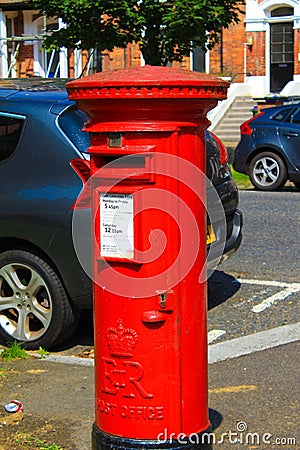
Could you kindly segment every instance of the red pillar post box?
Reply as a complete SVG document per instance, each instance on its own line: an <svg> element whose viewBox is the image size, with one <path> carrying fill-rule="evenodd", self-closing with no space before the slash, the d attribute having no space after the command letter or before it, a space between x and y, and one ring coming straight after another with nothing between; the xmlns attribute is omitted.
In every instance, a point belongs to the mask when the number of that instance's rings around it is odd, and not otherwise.
<svg viewBox="0 0 300 450"><path fill-rule="evenodd" d="M207 298L205 277L199 278L205 267L206 254L205 163L205 131L209 123L205 115L222 99L226 98L227 83L198 73L170 68L146 66L107 73L100 73L70 82L67 87L69 95L90 117L83 130L90 133L90 145L93 195L93 264L95 351L95 385L96 417L93 429L93 449L196 448L211 449L211 436L205 439L205 434L209 433L207 370Z"/></svg>

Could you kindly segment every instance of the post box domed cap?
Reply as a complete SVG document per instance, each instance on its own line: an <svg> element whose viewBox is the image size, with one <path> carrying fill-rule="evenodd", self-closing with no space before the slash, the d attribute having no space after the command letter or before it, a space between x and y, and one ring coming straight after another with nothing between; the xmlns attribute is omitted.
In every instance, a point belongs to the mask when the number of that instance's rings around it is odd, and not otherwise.
<svg viewBox="0 0 300 450"><path fill-rule="evenodd" d="M143 98L204 98L225 99L229 83L218 78L205 74L188 70L169 67L155 66L147 66L116 70L111 72L100 72L70 82L66 85L70 99L75 100L86 98L116 98L114 97L134 98L138 97Z"/></svg>

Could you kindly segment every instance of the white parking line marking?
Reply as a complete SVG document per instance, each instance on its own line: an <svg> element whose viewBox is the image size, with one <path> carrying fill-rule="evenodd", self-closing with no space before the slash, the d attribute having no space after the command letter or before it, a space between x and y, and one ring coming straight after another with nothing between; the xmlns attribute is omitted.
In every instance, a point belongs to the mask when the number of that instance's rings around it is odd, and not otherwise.
<svg viewBox="0 0 300 450"><path fill-rule="evenodd" d="M284 300L291 295L299 291L299 289L300 288L291 286L292 287L290 287L275 294L262 301L260 304L256 305L252 308L252 312L259 313L272 306L275 302Z"/></svg>
<svg viewBox="0 0 300 450"><path fill-rule="evenodd" d="M251 284L255 285L272 286L277 287L288 288L292 286L297 288L297 290L300 290L300 283L294 283L296 282L290 283L275 281L267 280L247 279L238 279L236 280L242 284Z"/></svg>
<svg viewBox="0 0 300 450"><path fill-rule="evenodd" d="M256 305L252 308L252 312L259 313L272 306L275 302L284 300L291 295L295 293L300 292L300 283L288 283L276 281L263 280L249 279L238 279L237 281L243 284L251 284L261 286L270 286L274 287L285 288L280 291L262 301L260 304Z"/></svg>
<svg viewBox="0 0 300 450"><path fill-rule="evenodd" d="M227 333L223 330L219 330L215 329L208 332L208 344L209 344L216 340L220 337Z"/></svg>
<svg viewBox="0 0 300 450"><path fill-rule="evenodd" d="M287 325L264 331L258 332L254 334L240 337L235 339L214 344L208 346L209 360L209 364L224 360L238 357L286 344L299 341L300 337L300 323Z"/></svg>

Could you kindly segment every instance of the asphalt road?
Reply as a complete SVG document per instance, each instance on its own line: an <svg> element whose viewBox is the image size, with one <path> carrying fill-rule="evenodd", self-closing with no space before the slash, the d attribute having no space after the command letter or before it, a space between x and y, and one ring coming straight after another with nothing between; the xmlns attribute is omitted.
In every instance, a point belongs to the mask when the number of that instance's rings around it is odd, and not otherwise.
<svg viewBox="0 0 300 450"><path fill-rule="evenodd" d="M293 188L278 192L240 191L240 207L244 215L244 236L242 244L235 256L220 266L221 270L240 276L253 278L296 282L300 282L300 260L299 253L300 245L299 241L300 209L300 192Z"/></svg>
<svg viewBox="0 0 300 450"><path fill-rule="evenodd" d="M230 259L221 264L208 281L208 294L209 310L208 317L209 343L216 343L276 327L299 322L300 274L299 256L300 252L299 230L300 204L300 192L293 188L287 188L280 192L264 193L252 190L246 191L240 191L240 208L243 212L244 218L244 235L241 247ZM69 342L62 348L64 354L78 355L88 351L93 345L93 330L91 313L85 311L77 332Z"/></svg>
<svg viewBox="0 0 300 450"><path fill-rule="evenodd" d="M240 208L243 212L244 218L244 236L241 246L238 251L233 257L221 264L209 280L209 342L216 342L299 321L300 276L299 239L300 192L292 188L277 192L240 191Z"/></svg>

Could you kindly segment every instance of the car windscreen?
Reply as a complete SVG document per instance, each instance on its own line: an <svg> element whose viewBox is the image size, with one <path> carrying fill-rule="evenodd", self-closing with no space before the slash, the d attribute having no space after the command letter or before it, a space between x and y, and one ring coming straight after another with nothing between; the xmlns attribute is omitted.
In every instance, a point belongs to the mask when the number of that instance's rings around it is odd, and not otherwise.
<svg viewBox="0 0 300 450"><path fill-rule="evenodd" d="M87 152L88 148L90 145L89 133L82 131L84 124L88 119L88 115L84 112L76 108L76 105L64 111L62 115L59 116L58 122L60 127L67 136L78 150L82 152Z"/></svg>

